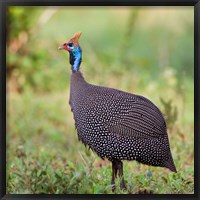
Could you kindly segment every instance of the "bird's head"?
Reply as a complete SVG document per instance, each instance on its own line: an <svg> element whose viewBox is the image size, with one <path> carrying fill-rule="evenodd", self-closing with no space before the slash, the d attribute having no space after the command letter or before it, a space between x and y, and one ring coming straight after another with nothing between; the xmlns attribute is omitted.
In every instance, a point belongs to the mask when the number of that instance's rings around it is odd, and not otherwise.
<svg viewBox="0 0 200 200"><path fill-rule="evenodd" d="M58 47L60 48L57 49L61 50L63 49L68 51L70 56L70 63L72 66L72 71L74 72L78 71L82 60L82 52L78 42L80 35L81 37L81 32L76 32L78 33L75 33L73 37L71 37L69 41Z"/></svg>

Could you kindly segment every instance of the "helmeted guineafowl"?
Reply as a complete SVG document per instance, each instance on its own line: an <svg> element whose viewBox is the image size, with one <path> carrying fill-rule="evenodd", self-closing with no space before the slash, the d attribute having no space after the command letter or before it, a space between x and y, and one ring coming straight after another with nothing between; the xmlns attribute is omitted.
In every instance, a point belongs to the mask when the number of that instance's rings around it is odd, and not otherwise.
<svg viewBox="0 0 200 200"><path fill-rule="evenodd" d="M66 43L58 48L68 50L70 57L70 62L72 71L70 83L70 99L69 103L74 116L75 124L78 134L78 138L85 144L86 144L102 158L106 158L112 162L112 179L111 183L115 185L115 179L118 173L121 179L120 186L122 189L126 189L123 176L123 165L122 160L134 160L147 165L165 167L170 169L171 171L176 172L176 170L170 150L169 143L165 121L161 112L151 101L144 97L115 89L93 85L86 82L82 74L79 70L82 58L82 52L78 42L81 32L78 32Z"/></svg>

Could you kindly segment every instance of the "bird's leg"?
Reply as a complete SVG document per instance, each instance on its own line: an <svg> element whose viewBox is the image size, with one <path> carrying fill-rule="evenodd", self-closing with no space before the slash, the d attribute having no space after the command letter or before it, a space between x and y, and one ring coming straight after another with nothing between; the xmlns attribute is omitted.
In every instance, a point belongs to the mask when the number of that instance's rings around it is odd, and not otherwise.
<svg viewBox="0 0 200 200"><path fill-rule="evenodd" d="M113 193L115 189L115 180L117 176L117 172L119 171L119 176L121 180L120 183L120 189L125 190L127 189L124 181L123 170L123 163L121 161L118 160L112 161L112 179L111 184L113 185L112 188Z"/></svg>
<svg viewBox="0 0 200 200"><path fill-rule="evenodd" d="M120 189L122 190L126 190L127 189L124 181L123 170L123 163L120 161L118 161L118 164L119 176L121 180L120 183Z"/></svg>
<svg viewBox="0 0 200 200"><path fill-rule="evenodd" d="M112 163L112 178L111 182L112 186L112 192L114 192L115 188L115 178L117 177L117 173L118 169L117 167L118 167L116 162L114 160Z"/></svg>

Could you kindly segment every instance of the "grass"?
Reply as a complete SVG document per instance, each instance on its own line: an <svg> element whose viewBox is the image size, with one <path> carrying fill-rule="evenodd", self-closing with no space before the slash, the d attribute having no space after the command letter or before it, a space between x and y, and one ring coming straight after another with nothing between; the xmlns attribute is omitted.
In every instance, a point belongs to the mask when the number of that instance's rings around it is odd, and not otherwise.
<svg viewBox="0 0 200 200"><path fill-rule="evenodd" d="M7 145L8 149L7 156L7 192L17 194L24 193L39 194L43 193L52 194L69 194L73 193L80 194L108 194L112 193L110 184L111 178L111 164L106 160L101 160L97 155L86 148L82 143L78 141L77 134L74 125L73 117L68 104L69 92L67 89L64 93L54 93L37 95L33 93L27 93L23 95L14 95L10 94L8 104L8 141ZM124 192L117 187L115 193L135 193L140 190L146 190L151 191L156 194L176 194L178 193L189 194L194 192L194 171L193 126L192 120L184 124L181 122L188 119L183 119L179 117L175 123L171 122L169 133L170 142L173 156L178 172L177 174L172 173L167 169L146 166L135 162L124 161L124 175L128 190ZM148 176L149 170L153 176ZM181 107L178 107L179 114Z"/></svg>

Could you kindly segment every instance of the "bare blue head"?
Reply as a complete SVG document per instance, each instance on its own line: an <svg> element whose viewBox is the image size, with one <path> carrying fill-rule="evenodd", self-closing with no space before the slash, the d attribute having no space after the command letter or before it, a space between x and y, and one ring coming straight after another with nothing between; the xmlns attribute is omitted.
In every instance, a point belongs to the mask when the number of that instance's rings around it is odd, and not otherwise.
<svg viewBox="0 0 200 200"><path fill-rule="evenodd" d="M73 43L68 43L68 48L72 50L70 51L69 52L69 56L70 60L69 58L70 61L72 72L77 72L79 69L82 59L82 51L80 46L74 47Z"/></svg>
<svg viewBox="0 0 200 200"><path fill-rule="evenodd" d="M69 53L70 63L72 67L71 68L73 73L77 72L79 70L82 59L82 51L80 46L79 45L78 40L81 34L81 32L76 33L67 43L65 43L58 48L60 49L64 49L68 51Z"/></svg>

